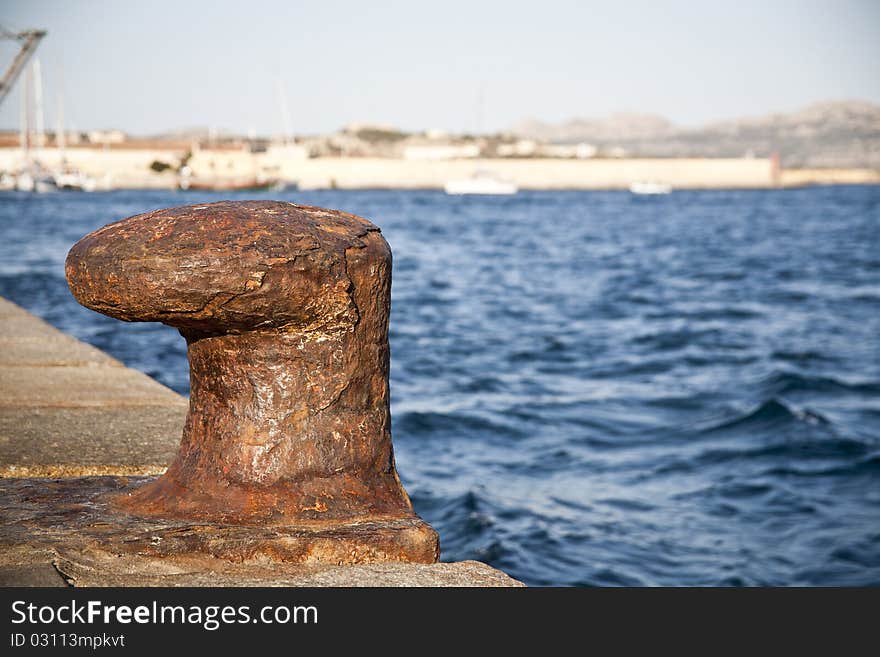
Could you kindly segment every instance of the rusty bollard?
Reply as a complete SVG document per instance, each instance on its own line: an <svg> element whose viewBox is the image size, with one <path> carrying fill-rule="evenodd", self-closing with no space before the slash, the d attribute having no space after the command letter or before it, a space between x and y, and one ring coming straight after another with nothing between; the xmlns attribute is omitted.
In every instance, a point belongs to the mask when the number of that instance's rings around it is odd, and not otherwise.
<svg viewBox="0 0 880 657"><path fill-rule="evenodd" d="M437 561L439 551L436 531L416 516L396 473L390 433L388 320L390 306L391 252L378 228L365 219L336 211L281 202L246 201L215 203L159 210L113 223L82 238L67 254L66 273L71 291L83 306L125 321L158 321L177 328L187 341L191 388L189 410L178 454L163 477L111 499L110 507L138 517L168 518L221 525L298 527L300 540L308 542L308 532L338 530L339 540L360 532L352 549L333 547L334 560L362 561L368 549L372 560Z"/></svg>

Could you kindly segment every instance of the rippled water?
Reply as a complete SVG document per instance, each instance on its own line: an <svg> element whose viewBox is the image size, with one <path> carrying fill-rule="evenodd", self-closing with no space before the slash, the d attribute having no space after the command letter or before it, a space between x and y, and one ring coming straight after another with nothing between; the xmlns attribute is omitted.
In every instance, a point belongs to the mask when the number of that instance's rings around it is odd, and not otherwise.
<svg viewBox="0 0 880 657"><path fill-rule="evenodd" d="M481 559L535 585L880 584L880 187L830 187L799 190L752 192L678 192L666 197L641 198L625 193L524 193L508 198L451 198L436 192L289 192L273 196L356 212L379 223L394 252L392 331L392 413L398 467L419 513L440 530L444 560ZM120 323L80 308L68 293L62 274L65 251L83 234L112 220L158 207L220 199L207 193L116 192L103 194L0 195L0 294L186 394L187 370L183 340L167 326Z"/></svg>

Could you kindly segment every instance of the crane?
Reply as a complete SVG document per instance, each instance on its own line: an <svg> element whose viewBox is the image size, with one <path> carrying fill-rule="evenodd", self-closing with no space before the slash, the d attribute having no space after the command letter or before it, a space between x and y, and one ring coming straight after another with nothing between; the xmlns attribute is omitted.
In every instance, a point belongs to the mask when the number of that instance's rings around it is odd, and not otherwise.
<svg viewBox="0 0 880 657"><path fill-rule="evenodd" d="M48 33L44 30L27 30L16 33L0 28L0 39L7 39L19 41L20 49L0 81L0 105L6 97L29 59L33 54L42 38Z"/></svg>

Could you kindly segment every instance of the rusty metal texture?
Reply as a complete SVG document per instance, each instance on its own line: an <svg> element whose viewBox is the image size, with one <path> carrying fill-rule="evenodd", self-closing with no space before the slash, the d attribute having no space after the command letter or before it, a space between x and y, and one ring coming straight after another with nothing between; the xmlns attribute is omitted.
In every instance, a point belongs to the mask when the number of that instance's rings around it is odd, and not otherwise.
<svg viewBox="0 0 880 657"><path fill-rule="evenodd" d="M341 212L283 202L246 201L214 203L153 211L110 224L82 238L67 254L66 273L71 292L83 306L125 321L159 321L178 328L187 341L191 383L190 406L178 454L163 477L112 498L114 507L136 515L228 524L325 528L346 523L417 518L396 473L390 436L388 319L390 306L391 252L379 229L367 220ZM436 554L436 533L425 524L433 541Z"/></svg>
<svg viewBox="0 0 880 657"><path fill-rule="evenodd" d="M384 562L433 563L437 561L437 543L435 530L417 517L332 523L254 526L197 522L191 519L148 517L132 514L115 504L115 500L156 481L155 477L126 477L101 476L57 479L0 479L0 499L3 503L3 521L0 525L0 562L22 560L47 552L69 555L103 555L111 562L127 556L154 563L155 572L165 572L175 562L185 562L192 570L217 570L216 559L235 564L354 564Z"/></svg>

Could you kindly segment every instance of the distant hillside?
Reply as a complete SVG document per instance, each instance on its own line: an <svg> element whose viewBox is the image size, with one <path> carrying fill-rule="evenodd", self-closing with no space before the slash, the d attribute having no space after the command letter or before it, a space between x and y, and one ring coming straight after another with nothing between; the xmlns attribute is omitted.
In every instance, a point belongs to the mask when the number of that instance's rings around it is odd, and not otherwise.
<svg viewBox="0 0 880 657"><path fill-rule="evenodd" d="M548 124L533 120L523 122L512 130L516 135L558 143L588 142L604 149L620 147L633 156L679 157L687 156L732 157L745 155L766 156L778 151L784 166L808 168L880 168L880 106L863 101L838 101L815 104L797 112L738 119L708 124L696 129L679 128L661 116L636 114L619 114L603 119L574 119L561 124Z"/></svg>

